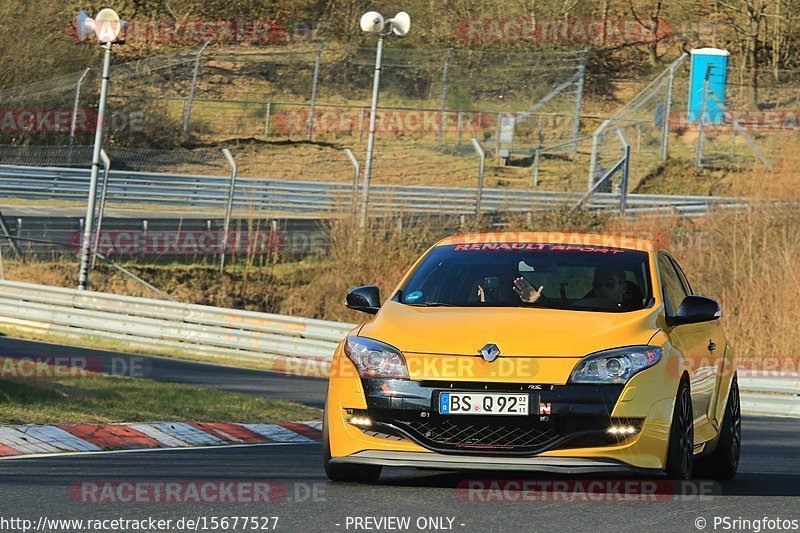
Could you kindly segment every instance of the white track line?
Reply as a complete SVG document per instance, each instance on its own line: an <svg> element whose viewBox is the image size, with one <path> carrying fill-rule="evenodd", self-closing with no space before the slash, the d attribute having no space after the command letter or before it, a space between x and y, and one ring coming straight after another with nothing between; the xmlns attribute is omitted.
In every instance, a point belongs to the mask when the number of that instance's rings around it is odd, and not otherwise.
<svg viewBox="0 0 800 533"><path fill-rule="evenodd" d="M308 441L306 442L257 443L255 444L245 444L227 445L179 447L171 448L157 448L135 449L92 451L70 452L46 453L25 455L5 456L0 457L0 461L6 461L24 459L31 459L61 457L88 456L112 454L137 453L147 453L171 451L217 450L222 450L236 448L263 447L272 446L286 446L304 444L315 444L319 441Z"/></svg>

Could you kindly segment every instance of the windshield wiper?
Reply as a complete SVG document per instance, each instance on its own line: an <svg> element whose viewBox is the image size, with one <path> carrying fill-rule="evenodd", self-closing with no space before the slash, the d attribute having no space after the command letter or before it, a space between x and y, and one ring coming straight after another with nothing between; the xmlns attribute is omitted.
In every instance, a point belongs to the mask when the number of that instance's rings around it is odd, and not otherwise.
<svg viewBox="0 0 800 533"><path fill-rule="evenodd" d="M454 305L446 303L438 302L423 302L421 303L407 303L405 304L411 306L428 307L454 307Z"/></svg>

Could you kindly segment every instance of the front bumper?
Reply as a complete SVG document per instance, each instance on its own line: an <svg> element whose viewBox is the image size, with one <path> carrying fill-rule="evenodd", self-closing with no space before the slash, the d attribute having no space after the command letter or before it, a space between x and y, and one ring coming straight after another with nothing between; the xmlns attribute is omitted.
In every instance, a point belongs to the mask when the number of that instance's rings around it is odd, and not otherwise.
<svg viewBox="0 0 800 533"><path fill-rule="evenodd" d="M637 385L652 387L664 399L653 401L653 395L627 393L635 391L636 381L626 385L569 385L379 380L352 378L331 380L328 396L327 422L333 461L364 464L423 466L434 468L524 469L573 472L664 469L672 406L668 384L654 376L646 376L642 373ZM436 409L439 391L528 392L530 409L529 416L500 416L482 417L470 415L440 416ZM610 424L619 422L637 425L639 432L624 439L613 437L606 432ZM368 427L356 427L348 421L354 417L370 417L372 424ZM461 435L465 425L477 425L479 430L470 435ZM494 429L505 431L506 442L488 439L498 436ZM527 441L514 440L521 434L530 436ZM466 438L448 438L455 434Z"/></svg>
<svg viewBox="0 0 800 533"><path fill-rule="evenodd" d="M637 473L648 474L660 469L636 468L617 460L573 457L543 457L521 458L510 457L494 458L489 463L484 456L443 456L435 454L416 452L366 450L341 458L333 458L330 462L342 464L353 464L457 470L535 471L568 474L615 473Z"/></svg>
<svg viewBox="0 0 800 533"><path fill-rule="evenodd" d="M407 439L431 451L452 455L463 455L477 452L489 456L533 456L548 450L566 447L606 446L619 444L620 439L607 433L612 420L611 414L624 386L489 384L363 379L362 384L368 407L364 410L347 409L347 415L371 419L371 425L364 429L368 434ZM495 392L522 393L528 396L529 414L525 416L469 415L438 415L439 394L446 391L457 391L467 393ZM641 420L615 421L639 428Z"/></svg>

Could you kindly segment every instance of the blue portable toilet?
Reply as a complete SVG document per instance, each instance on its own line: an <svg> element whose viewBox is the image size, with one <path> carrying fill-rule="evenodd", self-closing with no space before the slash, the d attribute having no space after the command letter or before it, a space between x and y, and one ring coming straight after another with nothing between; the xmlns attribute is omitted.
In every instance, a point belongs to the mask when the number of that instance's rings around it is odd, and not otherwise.
<svg viewBox="0 0 800 533"><path fill-rule="evenodd" d="M704 83L708 73L709 95L705 103L705 112L704 123L719 124L724 122L723 110L709 94L713 94L724 106L727 81L727 67L730 54L727 50L712 48L691 49L691 68L689 92L689 121L694 122L699 121L703 106Z"/></svg>

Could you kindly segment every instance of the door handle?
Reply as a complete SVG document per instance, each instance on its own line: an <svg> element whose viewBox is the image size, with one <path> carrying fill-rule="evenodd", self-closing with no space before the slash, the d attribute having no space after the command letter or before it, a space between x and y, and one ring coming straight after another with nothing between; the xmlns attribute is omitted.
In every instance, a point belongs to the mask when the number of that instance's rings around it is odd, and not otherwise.
<svg viewBox="0 0 800 533"><path fill-rule="evenodd" d="M708 346L708 350L710 351L714 351L716 348L716 344L711 340L710 339Z"/></svg>

